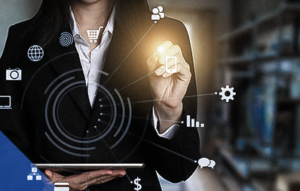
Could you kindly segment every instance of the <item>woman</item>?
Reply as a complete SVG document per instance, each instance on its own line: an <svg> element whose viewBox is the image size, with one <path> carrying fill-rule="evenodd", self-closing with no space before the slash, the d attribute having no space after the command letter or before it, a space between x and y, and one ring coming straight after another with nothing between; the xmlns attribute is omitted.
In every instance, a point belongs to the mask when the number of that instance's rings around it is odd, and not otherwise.
<svg viewBox="0 0 300 191"><path fill-rule="evenodd" d="M187 115L196 115L196 90L192 58L188 35L183 25L179 22L165 17L154 25L146 1L140 0L43 0L40 10L34 18L11 27L4 52L0 62L1 86L0 95L11 95L13 108L9 111L0 110L0 130L34 163L48 162L55 163L145 163L145 169L140 173L121 170L102 170L64 175L46 170L45 173L51 182L69 182L71 190L133 190L135 185L130 181L138 176L141 180L142 190L161 190L155 171L172 182L180 182L190 177L197 167L195 160L199 159L199 141L197 131L191 128L186 128L183 123ZM4 81L7 68L20 68L23 72L22 81ZM39 61L34 60L28 50L33 45L38 45L43 48L44 55L39 52ZM108 125L114 118L116 122L112 129L128 125L128 130L120 129L118 134L106 133ZM121 105L132 109L123 110L122 117L127 110L131 114L123 118L113 111ZM102 28L96 41L91 41L87 31ZM62 43L62 35L70 33L74 37L74 44L71 39L67 45ZM173 68L177 65L175 73L166 72L166 61ZM125 101L112 103L113 98L121 100L122 96ZM162 51L157 54L157 47ZM105 116L108 112L113 114ZM68 83L64 89L64 83ZM15 52L19 53L16 57Z"/></svg>

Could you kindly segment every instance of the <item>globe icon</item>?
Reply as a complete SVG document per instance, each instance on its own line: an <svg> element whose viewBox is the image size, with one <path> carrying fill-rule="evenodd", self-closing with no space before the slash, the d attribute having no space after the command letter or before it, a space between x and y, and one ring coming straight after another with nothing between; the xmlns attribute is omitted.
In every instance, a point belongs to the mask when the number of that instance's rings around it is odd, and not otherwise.
<svg viewBox="0 0 300 191"><path fill-rule="evenodd" d="M29 48L27 54L28 52L28 57L31 61L36 62L40 61L43 58L44 54L44 50L42 49L43 48L37 45L34 45Z"/></svg>

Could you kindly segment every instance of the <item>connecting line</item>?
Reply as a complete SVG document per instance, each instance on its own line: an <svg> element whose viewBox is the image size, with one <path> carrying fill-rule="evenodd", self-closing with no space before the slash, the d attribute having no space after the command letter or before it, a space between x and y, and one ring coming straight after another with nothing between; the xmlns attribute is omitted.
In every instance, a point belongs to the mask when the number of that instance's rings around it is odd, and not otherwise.
<svg viewBox="0 0 300 191"><path fill-rule="evenodd" d="M137 80L122 88L117 91L120 91L128 87L141 80L147 77L155 72L156 71L154 71L150 73L145 76L140 78L140 79Z"/></svg>
<svg viewBox="0 0 300 191"><path fill-rule="evenodd" d="M164 121L177 123L181 123L183 121L176 121L168 120L164 120L160 119L160 121ZM131 116L131 118L140 119L147 119L149 118L143 117L137 117ZM103 113L101 114L110 116L112 114ZM117 117L122 117L122 115L117 115ZM128 118L130 116L124 116Z"/></svg>
<svg viewBox="0 0 300 191"><path fill-rule="evenodd" d="M164 120L160 119L159 121L172 122L177 123L181 123L183 121L178 121L168 120Z"/></svg>
<svg viewBox="0 0 300 191"><path fill-rule="evenodd" d="M114 71L105 82L103 85L104 87L105 85L111 78L115 73L121 66L125 61L132 53L141 42L151 30L154 26L156 24L153 24L144 35L135 46L124 59L121 63Z"/></svg>
<svg viewBox="0 0 300 191"><path fill-rule="evenodd" d="M115 160L119 162L119 161L115 155L113 153L108 145L104 139L102 139L106 146L108 148L115 159ZM127 177L130 183L132 183L132 181L126 172L126 177ZM99 132L97 129L98 133L99 133ZM124 170L124 169L123 168L123 170Z"/></svg>
<svg viewBox="0 0 300 191"><path fill-rule="evenodd" d="M115 155L113 153L107 143L104 139L102 139L106 146L108 148L115 159L115 160L119 162L119 161ZM132 182L132 181L126 172L126 176L130 182L131 184ZM99 129L96 129L98 133L99 134L101 133L97 130Z"/></svg>
<svg viewBox="0 0 300 191"><path fill-rule="evenodd" d="M174 154L186 159L195 163L197 163L197 161L189 158L173 151L161 146L157 144L147 140L143 138L142 139L142 140L158 147ZM141 138L140 137L128 132L127 132L128 134L137 138Z"/></svg>
<svg viewBox="0 0 300 191"><path fill-rule="evenodd" d="M145 78L149 76L155 72L155 71L152 72L138 79L133 82L118 90L116 91L120 91L119 92L128 87L132 85ZM103 98L101 98L101 100L105 100L107 97ZM114 95L116 93L114 92L110 95Z"/></svg>
<svg viewBox="0 0 300 191"><path fill-rule="evenodd" d="M137 117L131 116L132 118L141 119L147 119L144 117ZM111 114L107 113L102 113L102 115L111 116ZM115 115L118 117L122 117L124 115ZM126 115L124 116L128 118L130 116L126 116Z"/></svg>
<svg viewBox="0 0 300 191"><path fill-rule="evenodd" d="M41 155L39 156L48 163L51 163Z"/></svg>
<svg viewBox="0 0 300 191"><path fill-rule="evenodd" d="M105 138L102 139L106 146L108 148L115 159L115 160L119 162L119 161L115 155L113 153L107 143L104 139ZM101 133L97 130L99 129L96 129L98 133L99 134Z"/></svg>
<svg viewBox="0 0 300 191"><path fill-rule="evenodd" d="M160 101L165 100L178 99L182 99L196 97L202 97L206 96L215 95L215 93L210 93L212 94L204 94L194 95L181 97L173 98L158 99L148 100L135 102L131 102L131 104L136 103L142 103L149 102Z"/></svg>
<svg viewBox="0 0 300 191"><path fill-rule="evenodd" d="M132 185L133 183L133 182L130 178L126 172L126 175L129 180ZM136 148L135 149L131 151L131 152L128 156L121 161L127 160L126 159L126 158L131 155ZM147 126L148 123L146 122L145 130L146 130ZM140 139L138 145L139 145L142 139ZM145 132L144 130L144 132L142 136L144 136ZM147 120L146 121L148 121L148 117L147 115ZM114 126L114 128L118 128L116 127ZM107 143L106 146L108 147ZM126 133L128 133L127 131Z"/></svg>
<svg viewBox="0 0 300 191"><path fill-rule="evenodd" d="M211 95L215 95L215 93L212 93L208 94L202 94L196 95L186 96L183 98L197 97L207 96Z"/></svg>
<svg viewBox="0 0 300 191"><path fill-rule="evenodd" d="M131 102L131 104L140 103L144 103L158 101L166 100L177 99L182 99L196 97L202 97L206 96L215 95L215 93L212 93L208 94L204 94L194 95L181 97L173 98L157 99L150 100L140 101L135 102ZM110 105L108 105L103 105L103 107L106 107ZM119 105L121 104L117 104L115 105Z"/></svg>

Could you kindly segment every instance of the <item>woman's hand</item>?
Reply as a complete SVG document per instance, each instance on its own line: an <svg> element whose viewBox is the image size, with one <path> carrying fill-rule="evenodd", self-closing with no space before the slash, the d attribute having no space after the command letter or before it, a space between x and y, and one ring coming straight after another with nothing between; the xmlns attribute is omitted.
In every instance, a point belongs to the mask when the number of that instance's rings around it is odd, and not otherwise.
<svg viewBox="0 0 300 191"><path fill-rule="evenodd" d="M177 123L180 119L182 112L182 100L186 93L191 77L190 66L185 60L182 53L181 48L177 45L173 45L171 41L166 41L158 48L163 51L160 53L154 53L147 61L147 65L149 76L150 86L153 98L154 98L154 107L157 113L160 120L160 133L164 132L171 126ZM177 56L177 71L174 73L168 73L166 70L166 56ZM168 68L174 68L175 63L173 58L168 64Z"/></svg>
<svg viewBox="0 0 300 191"><path fill-rule="evenodd" d="M100 170L87 172L80 174L76 174L69 176L63 176L57 173L51 171L46 169L45 173L47 177L52 183L59 182L65 182L69 183L70 189L71 190L84 190L88 187L92 185L96 185L104 183L114 179L118 177L123 177L126 173L126 171L122 170Z"/></svg>

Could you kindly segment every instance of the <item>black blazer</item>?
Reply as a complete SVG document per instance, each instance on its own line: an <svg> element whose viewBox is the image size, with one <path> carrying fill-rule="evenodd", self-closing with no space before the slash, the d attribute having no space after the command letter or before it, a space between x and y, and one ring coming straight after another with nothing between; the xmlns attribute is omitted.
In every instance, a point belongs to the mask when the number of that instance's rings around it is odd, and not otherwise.
<svg viewBox="0 0 300 191"><path fill-rule="evenodd" d="M179 129L171 140L160 138L156 133L151 122L152 97L147 76L146 60L156 50L157 46L168 40L181 47L186 60L190 65L193 76L187 92L187 97L183 99L184 111L181 119L185 122L186 114L196 117L197 105L196 97L191 96L197 94L191 49L187 32L183 24L173 19L165 18L153 26L153 22L145 18L145 27L139 29L145 33L151 28L149 32L136 47L137 42L125 35L116 21L112 40L103 70L108 76L102 73L100 83L106 90L101 87L93 108L89 104L88 96L80 61L74 43L68 47L62 47L59 42L59 38L44 48L45 55L41 61L37 62L30 61L27 56L27 49L32 45L22 43L21 37L28 27L31 21L23 22L10 27L6 45L0 61L0 95L10 95L12 99L12 110L0 110L0 130L34 163L48 162L55 163L118 163L122 162L126 163L141 162L146 164L143 172L132 172L128 171L128 175L98 186L92 187L99 190L134 190L134 184L130 184L130 180L134 180L138 175L141 180L142 190L161 190L155 171L170 181L177 182L184 180L191 176L198 164L193 161L200 159L199 137L196 128L188 128L182 123ZM10 68L20 68L22 72L22 81L5 81L6 70ZM69 27L62 31L71 32ZM133 113L130 119L130 105ZM115 120L114 126L108 126ZM130 125L126 130L128 122ZM114 90L118 90L119 94Z"/></svg>

